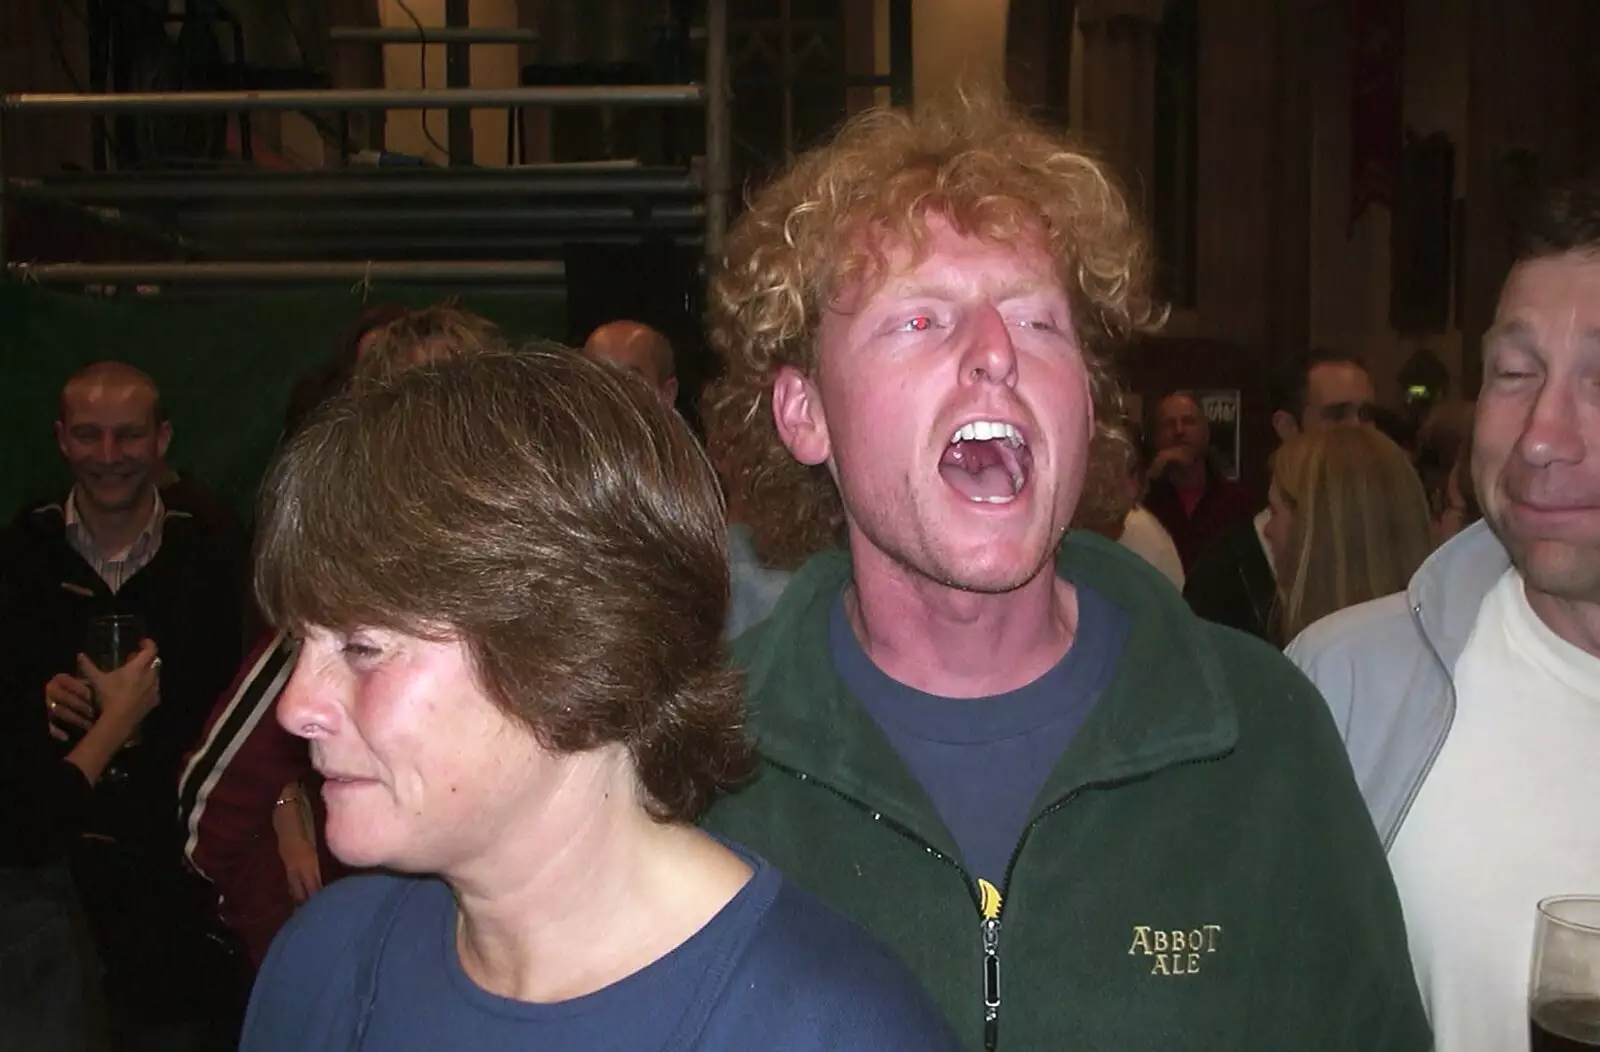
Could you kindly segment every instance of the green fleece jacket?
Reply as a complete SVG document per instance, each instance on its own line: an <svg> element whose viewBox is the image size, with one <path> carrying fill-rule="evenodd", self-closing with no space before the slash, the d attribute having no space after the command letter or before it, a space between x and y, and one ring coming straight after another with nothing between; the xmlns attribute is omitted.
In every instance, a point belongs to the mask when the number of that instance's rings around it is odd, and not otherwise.
<svg viewBox="0 0 1600 1052"><path fill-rule="evenodd" d="M917 781L833 669L828 644L829 609L852 573L845 553L823 553L800 570L770 618L736 643L736 661L746 670L749 717L762 762L754 782L713 807L706 828L756 849L793 879L873 931L909 964L971 1047L1021 1052L1135 1052L1146 1049L1245 1052L1425 1052L1432 1043L1413 977L1396 891L1328 710L1310 684L1276 651L1253 638L1198 620L1170 584L1131 553L1091 535L1075 534L1062 546L1060 573L1099 591L1131 615L1129 638L1114 679L1054 770L1033 808L999 897L973 886L951 835Z"/></svg>

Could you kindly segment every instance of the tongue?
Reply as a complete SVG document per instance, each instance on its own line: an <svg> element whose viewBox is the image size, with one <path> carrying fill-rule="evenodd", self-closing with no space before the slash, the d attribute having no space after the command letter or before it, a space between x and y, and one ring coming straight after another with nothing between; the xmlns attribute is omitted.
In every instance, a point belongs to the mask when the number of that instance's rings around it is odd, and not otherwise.
<svg viewBox="0 0 1600 1052"><path fill-rule="evenodd" d="M941 461L940 474L959 493L971 500L987 500L995 498L1012 498L1016 493L1009 461L1001 447L1003 443L997 440L974 440L954 443L947 448Z"/></svg>

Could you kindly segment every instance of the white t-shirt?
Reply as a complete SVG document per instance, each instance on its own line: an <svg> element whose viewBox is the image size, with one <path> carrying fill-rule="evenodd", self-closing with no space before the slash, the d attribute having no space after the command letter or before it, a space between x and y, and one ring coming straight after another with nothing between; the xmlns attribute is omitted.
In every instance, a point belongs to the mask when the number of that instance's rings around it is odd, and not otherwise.
<svg viewBox="0 0 1600 1052"><path fill-rule="evenodd" d="M1185 576L1180 556L1170 535L1155 516L1141 505L1133 508L1125 517L1124 530L1119 540L1121 544L1138 554L1169 579L1180 591L1184 588Z"/></svg>
<svg viewBox="0 0 1600 1052"><path fill-rule="evenodd" d="M1528 1049L1527 994L1537 901L1557 894L1600 894L1600 660L1559 638L1533 613L1519 574L1511 569L1484 599L1471 636L1454 669L1459 704L1452 728L1389 854L1404 907L1416 976L1435 1031L1437 1052L1524 1052Z"/></svg>

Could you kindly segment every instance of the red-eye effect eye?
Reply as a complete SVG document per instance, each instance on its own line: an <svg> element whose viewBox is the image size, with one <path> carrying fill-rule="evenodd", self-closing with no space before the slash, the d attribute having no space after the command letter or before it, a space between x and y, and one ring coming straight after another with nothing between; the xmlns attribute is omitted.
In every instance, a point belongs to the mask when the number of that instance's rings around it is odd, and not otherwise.
<svg viewBox="0 0 1600 1052"><path fill-rule="evenodd" d="M926 316L918 316L907 321L904 327L907 331L918 332L922 332L930 330L933 326L933 320Z"/></svg>

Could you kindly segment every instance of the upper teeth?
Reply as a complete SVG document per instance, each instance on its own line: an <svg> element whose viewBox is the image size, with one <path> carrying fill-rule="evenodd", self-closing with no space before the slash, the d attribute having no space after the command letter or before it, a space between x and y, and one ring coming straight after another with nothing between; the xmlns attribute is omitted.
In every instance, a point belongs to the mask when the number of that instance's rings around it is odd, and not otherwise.
<svg viewBox="0 0 1600 1052"><path fill-rule="evenodd" d="M1008 423L996 421L973 421L956 430L950 441L951 444L962 441L984 441L994 439L1002 439L1014 447L1024 444L1021 435L1015 427Z"/></svg>

